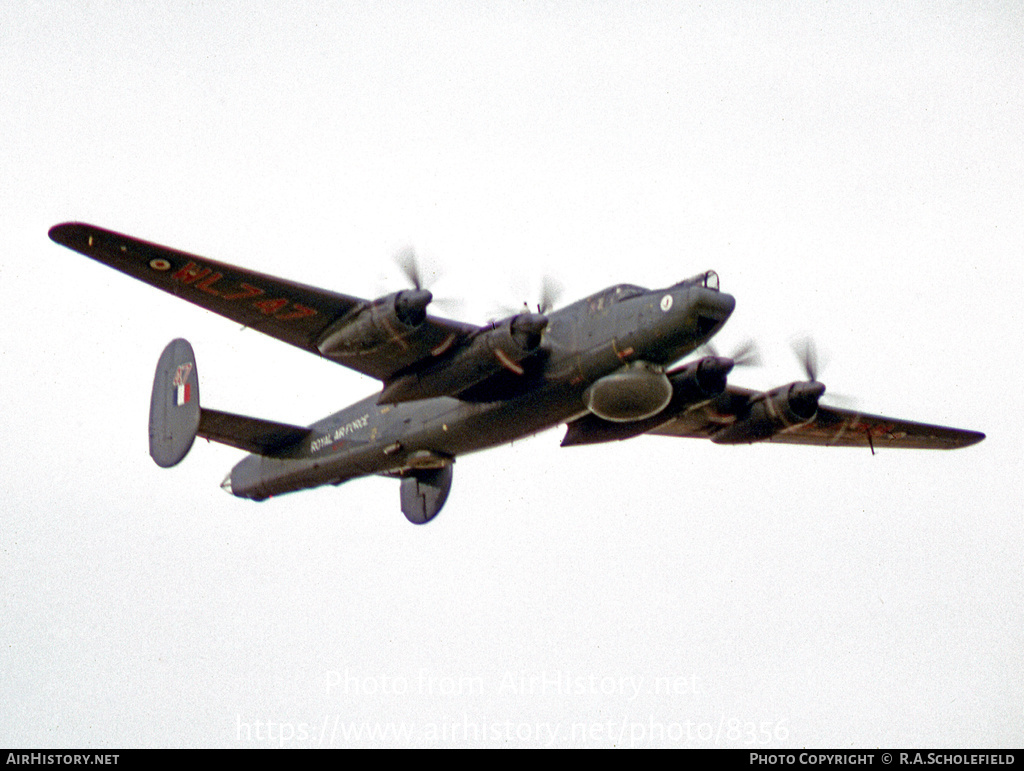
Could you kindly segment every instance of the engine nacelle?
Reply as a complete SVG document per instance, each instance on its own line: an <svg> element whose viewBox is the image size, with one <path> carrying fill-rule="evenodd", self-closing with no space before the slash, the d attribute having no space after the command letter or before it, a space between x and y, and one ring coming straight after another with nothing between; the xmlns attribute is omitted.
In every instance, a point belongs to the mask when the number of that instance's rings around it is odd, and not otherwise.
<svg viewBox="0 0 1024 771"><path fill-rule="evenodd" d="M673 388L669 379L660 367L643 362L634 362L613 373L601 378L591 385L584 394L584 402L592 413L605 420L619 422L643 420L659 413L668 405L672 398Z"/></svg>
<svg viewBox="0 0 1024 771"><path fill-rule="evenodd" d="M341 319L324 332L317 344L319 352L327 358L340 358L365 354L394 341L396 337L404 337L420 326L426 318L426 309L433 296L428 290L412 289L385 296Z"/></svg>
<svg viewBox="0 0 1024 771"><path fill-rule="evenodd" d="M676 412L689 406L715 397L725 391L727 384L727 377L734 365L734 361L728 358L708 356L667 373L673 388L673 396L669 409Z"/></svg>
<svg viewBox="0 0 1024 771"><path fill-rule="evenodd" d="M782 386L755 397L744 414L731 425L722 429L712 437L712 441L719 444L753 443L767 439L788 428L803 425L813 420L817 414L818 402L826 387L822 383L815 381L804 381Z"/></svg>
<svg viewBox="0 0 1024 771"><path fill-rule="evenodd" d="M401 375L388 383L378 399L378 403L394 403L443 396L455 396L504 369L519 375L525 374L522 362L540 347L543 332L549 322L543 314L524 313L508 319L478 333L465 344L447 356L433 362L425 369Z"/></svg>

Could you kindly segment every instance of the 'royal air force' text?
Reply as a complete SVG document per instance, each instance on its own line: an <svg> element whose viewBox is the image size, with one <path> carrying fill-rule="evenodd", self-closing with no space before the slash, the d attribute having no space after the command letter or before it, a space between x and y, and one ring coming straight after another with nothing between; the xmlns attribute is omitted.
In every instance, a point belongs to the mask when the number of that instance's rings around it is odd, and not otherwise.
<svg viewBox="0 0 1024 771"><path fill-rule="evenodd" d="M315 453L334 444L349 435L367 426L369 419L369 414L366 414L361 417L335 429L313 440L310 445L310 452Z"/></svg>

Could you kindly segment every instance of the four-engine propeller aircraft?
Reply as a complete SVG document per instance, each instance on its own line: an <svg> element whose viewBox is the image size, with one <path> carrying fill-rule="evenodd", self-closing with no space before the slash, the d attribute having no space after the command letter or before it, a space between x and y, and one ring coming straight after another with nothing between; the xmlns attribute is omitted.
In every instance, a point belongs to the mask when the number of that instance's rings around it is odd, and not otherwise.
<svg viewBox="0 0 1024 771"><path fill-rule="evenodd" d="M410 521L422 524L436 516L449 496L454 458L568 423L562 446L621 440L643 434L705 438L719 444L770 442L840 446L953 449L982 441L982 433L899 420L819 405L825 387L818 379L811 351L804 356L808 379L761 392L729 385L726 378L739 359L711 354L681 365L672 365L708 342L723 326L736 305L733 297L721 291L713 270L656 291L621 283L553 312L546 303L481 327L427 314L432 295L413 274L413 288L368 301L246 270L81 223L65 223L48 231L53 241L229 319L383 381L383 390L305 428L200 407L196 358L187 340L172 340L159 359L152 394L149 430L151 456L165 468L182 461L197 435L250 452L227 476L221 487L236 496L254 500L374 474L401 479L401 508Z"/></svg>

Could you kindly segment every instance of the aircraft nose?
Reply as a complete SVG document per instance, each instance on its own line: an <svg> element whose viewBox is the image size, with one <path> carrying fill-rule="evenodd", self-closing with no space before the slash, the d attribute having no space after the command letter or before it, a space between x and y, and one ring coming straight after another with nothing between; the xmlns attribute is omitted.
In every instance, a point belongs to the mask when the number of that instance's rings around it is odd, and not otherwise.
<svg viewBox="0 0 1024 771"><path fill-rule="evenodd" d="M694 288L693 305L699 317L712 320L718 324L724 323L729 318L735 307L735 298L729 294L704 288Z"/></svg>
<svg viewBox="0 0 1024 771"><path fill-rule="evenodd" d="M220 486L224 490L229 494L233 494L231 478L231 474L229 473L222 482Z"/></svg>
<svg viewBox="0 0 1024 771"><path fill-rule="evenodd" d="M717 332L728 319L735 306L735 299L730 295L714 290L701 287L691 288L689 311L696 324L696 331L702 342L708 339Z"/></svg>

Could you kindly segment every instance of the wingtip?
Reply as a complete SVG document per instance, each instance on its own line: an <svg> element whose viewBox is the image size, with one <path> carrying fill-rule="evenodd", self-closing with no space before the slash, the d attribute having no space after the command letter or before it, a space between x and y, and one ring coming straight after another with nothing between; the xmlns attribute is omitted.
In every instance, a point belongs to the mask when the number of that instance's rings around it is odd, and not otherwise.
<svg viewBox="0 0 1024 771"><path fill-rule="evenodd" d="M84 234L88 226L80 222L65 222L53 226L48 230L48 235L50 239L57 243L65 246L69 246Z"/></svg>
<svg viewBox="0 0 1024 771"><path fill-rule="evenodd" d="M957 431L956 440L950 449L959 449L971 446L979 443L986 438L985 434L981 432L961 429Z"/></svg>
<svg viewBox="0 0 1024 771"><path fill-rule="evenodd" d="M61 237L71 223L63 223L52 226L48 231L48 235L50 239L58 243L61 243Z"/></svg>

